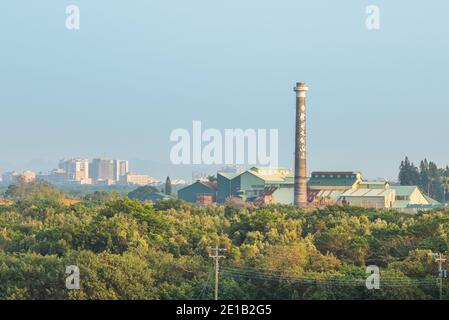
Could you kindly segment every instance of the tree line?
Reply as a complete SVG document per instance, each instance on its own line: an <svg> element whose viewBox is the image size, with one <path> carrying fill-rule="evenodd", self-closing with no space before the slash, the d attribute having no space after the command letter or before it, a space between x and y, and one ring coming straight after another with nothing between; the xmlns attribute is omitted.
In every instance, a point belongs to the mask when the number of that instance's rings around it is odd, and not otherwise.
<svg viewBox="0 0 449 320"><path fill-rule="evenodd" d="M221 263L219 295L221 299L435 299L439 297L435 279L439 268L428 253L441 252L448 258L449 214L444 210L423 212L413 216L389 210L378 210L339 206L310 210L281 205L261 207L212 206L204 208L176 200L166 200L153 203L130 199L119 194L100 192L86 196L76 203L65 202L67 196L46 184L34 183L29 185L10 187L6 193L11 202L0 206L0 299L213 299L213 262L209 255L209 247L217 245L226 249L226 258ZM365 285L366 269L370 264L380 267L380 290L368 290ZM78 266L80 273L80 289L71 290L66 287L66 266ZM449 285L444 279L443 298L449 298Z"/></svg>
<svg viewBox="0 0 449 320"><path fill-rule="evenodd" d="M449 165L444 168L440 168L433 162L426 159L422 160L418 167L412 162L411 162L407 156L401 163L399 169L399 181L401 185L414 185L419 186L419 188L429 196L441 202L446 202L448 197L449 183Z"/></svg>

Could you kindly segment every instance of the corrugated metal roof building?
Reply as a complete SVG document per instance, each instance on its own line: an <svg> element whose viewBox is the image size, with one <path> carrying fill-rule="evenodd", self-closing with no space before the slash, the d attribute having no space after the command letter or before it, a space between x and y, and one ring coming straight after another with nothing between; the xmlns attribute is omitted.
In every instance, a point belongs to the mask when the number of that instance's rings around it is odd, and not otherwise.
<svg viewBox="0 0 449 320"><path fill-rule="evenodd" d="M216 201L217 189L217 185L215 182L205 181L201 181L199 180L194 183L179 190L178 191L178 198L185 201L195 203L206 196L211 196L214 202Z"/></svg>
<svg viewBox="0 0 449 320"><path fill-rule="evenodd" d="M395 201L393 207L394 208L402 212L409 213L416 213L420 210L427 210L442 207L442 204L426 195L416 186L402 186L394 185L390 187L396 191L396 196Z"/></svg>
<svg viewBox="0 0 449 320"><path fill-rule="evenodd" d="M239 197L246 201L254 201L261 195L263 195L267 188L271 188L275 187L277 189L270 195L275 203L288 204L293 204L293 180L294 176L290 169L282 168L274 168L252 167L252 168L241 173L235 174L224 173L220 172L217 174L218 192L217 198L219 202L224 202L226 198L232 196Z"/></svg>
<svg viewBox="0 0 449 320"><path fill-rule="evenodd" d="M395 201L395 190L387 188L388 189L374 189L363 188L359 189L354 189L348 190L342 193L340 197L340 202L355 206L360 206L366 208L392 208Z"/></svg>

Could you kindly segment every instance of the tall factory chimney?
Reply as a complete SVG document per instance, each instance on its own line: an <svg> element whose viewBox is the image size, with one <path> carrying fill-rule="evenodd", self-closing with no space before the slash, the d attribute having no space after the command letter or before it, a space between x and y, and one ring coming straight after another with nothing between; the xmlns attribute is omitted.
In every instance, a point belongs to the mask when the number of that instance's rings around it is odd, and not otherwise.
<svg viewBox="0 0 449 320"><path fill-rule="evenodd" d="M307 207L307 181L306 158L306 101L306 95L308 88L304 82L298 82L294 90L296 93L296 122L295 145L295 165L294 188L294 205L300 207Z"/></svg>

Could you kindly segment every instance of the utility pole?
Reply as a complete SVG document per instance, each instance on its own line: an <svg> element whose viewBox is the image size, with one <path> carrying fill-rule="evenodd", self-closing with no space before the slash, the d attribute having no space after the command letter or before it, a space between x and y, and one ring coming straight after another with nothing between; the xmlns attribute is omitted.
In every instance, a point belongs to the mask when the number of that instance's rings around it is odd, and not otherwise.
<svg viewBox="0 0 449 320"><path fill-rule="evenodd" d="M218 292L219 274L219 259L221 258L225 258L225 256L219 254L225 251L227 250L223 248L219 248L217 244L215 247L211 247L209 248L213 253L212 255L210 252L209 256L215 260L215 290L214 299L217 300L218 300Z"/></svg>
<svg viewBox="0 0 449 320"><path fill-rule="evenodd" d="M443 183L443 203L446 208L446 199L447 185L448 181L446 178Z"/></svg>
<svg viewBox="0 0 449 320"><path fill-rule="evenodd" d="M437 282L439 286L439 299L442 300L442 290L443 278L447 278L447 270L443 270L442 265L442 263L446 261L448 259L442 258L442 253L430 253L429 255L433 257L434 257L434 261L438 263L438 270L439 272Z"/></svg>

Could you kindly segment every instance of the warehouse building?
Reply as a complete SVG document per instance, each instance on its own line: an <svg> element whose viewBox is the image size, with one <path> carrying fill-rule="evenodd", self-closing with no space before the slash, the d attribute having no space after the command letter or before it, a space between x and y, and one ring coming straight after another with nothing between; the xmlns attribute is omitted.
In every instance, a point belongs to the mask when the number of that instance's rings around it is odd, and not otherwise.
<svg viewBox="0 0 449 320"><path fill-rule="evenodd" d="M233 196L237 196L240 189L240 175L241 173L219 172L217 174L217 203L224 203L226 199Z"/></svg>
<svg viewBox="0 0 449 320"><path fill-rule="evenodd" d="M386 181L364 181L359 173L355 172L313 172L309 181L308 198L310 205L316 207L337 204L356 206L367 208L390 208L407 213L416 213L421 210L426 210L441 207L440 203L424 194L417 186L403 186L391 185Z"/></svg>
<svg viewBox="0 0 449 320"><path fill-rule="evenodd" d="M376 188L372 189L366 188L361 188L357 189L351 189L341 193L339 200L341 203L345 203L349 205L358 206L366 208L374 208L378 209L387 208L392 208L395 201L395 190L390 188L384 189Z"/></svg>
<svg viewBox="0 0 449 320"><path fill-rule="evenodd" d="M395 201L393 205L393 208L401 212L414 214L422 210L429 210L443 207L443 205L437 201L431 198L426 195L416 186L391 186L391 188L395 190L396 194Z"/></svg>
<svg viewBox="0 0 449 320"><path fill-rule="evenodd" d="M307 199L310 207L324 207L330 205L348 205L369 208L389 208L408 213L416 213L421 210L427 210L442 206L438 202L428 197L416 186L401 186L391 185L386 181L371 181L363 180L360 172L352 171L317 171L312 173L308 183ZM283 168L272 168L254 167L241 173L217 172L217 183L198 181L193 184L182 189L178 193L178 198L195 203L207 203L214 202L223 203L234 197L259 205L274 204L293 204L294 198L294 176L291 170Z"/></svg>
<svg viewBox="0 0 449 320"><path fill-rule="evenodd" d="M227 173L219 172L217 175L218 191L217 200L221 203L232 197L238 197L248 202L274 203L287 204L293 204L293 192L294 184L293 180L294 176L291 170L284 168L271 168L254 167L241 173Z"/></svg>
<svg viewBox="0 0 449 320"><path fill-rule="evenodd" d="M198 180L194 183L183 188L178 191L178 199L180 199L188 202L205 204L208 203L212 203L216 202L217 194L217 185L215 182Z"/></svg>

